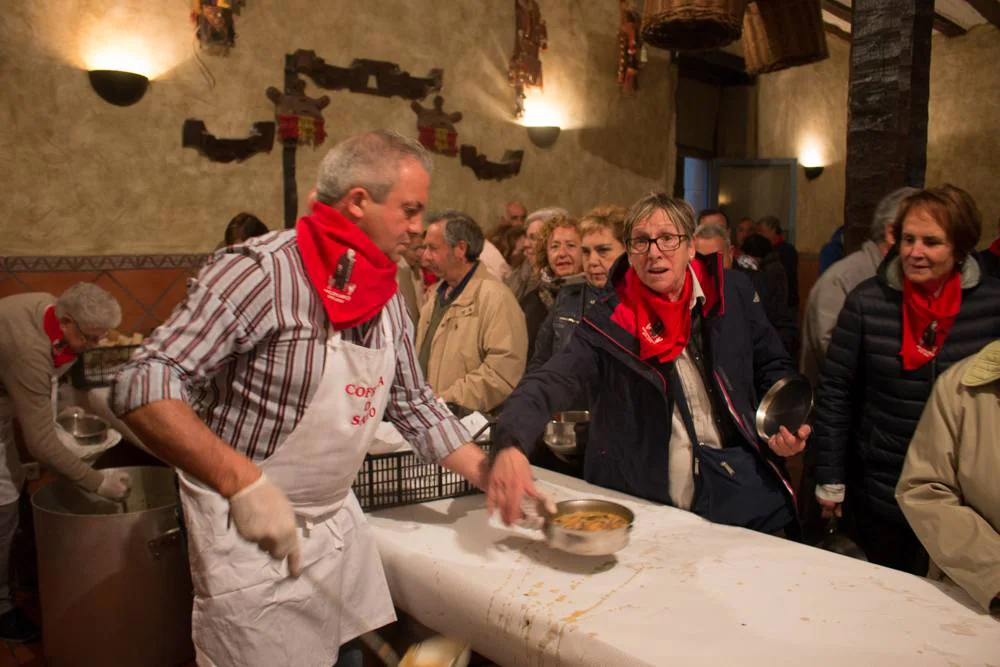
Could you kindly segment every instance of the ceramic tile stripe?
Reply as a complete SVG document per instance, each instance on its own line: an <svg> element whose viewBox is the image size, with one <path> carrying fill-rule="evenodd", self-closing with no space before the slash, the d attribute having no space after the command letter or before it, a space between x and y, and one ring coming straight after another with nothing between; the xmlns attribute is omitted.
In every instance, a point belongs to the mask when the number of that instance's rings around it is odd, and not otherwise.
<svg viewBox="0 0 1000 667"><path fill-rule="evenodd" d="M194 270L199 269L208 254L188 254L186 255L120 255L98 256L22 256L0 257L0 264L3 270L12 274L19 272L95 271L108 271L138 269L187 269Z"/></svg>

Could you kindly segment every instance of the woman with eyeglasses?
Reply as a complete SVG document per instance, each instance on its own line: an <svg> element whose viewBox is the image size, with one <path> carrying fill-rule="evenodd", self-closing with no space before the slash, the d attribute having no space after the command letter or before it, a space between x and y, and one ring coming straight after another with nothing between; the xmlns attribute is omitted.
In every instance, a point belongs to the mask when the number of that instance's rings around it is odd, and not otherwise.
<svg viewBox="0 0 1000 667"><path fill-rule="evenodd" d="M971 196L955 186L916 191L901 202L892 229L896 243L873 277L863 282L848 295L821 368L814 421L815 435L807 458L815 466L816 496L825 516L841 515L843 503L856 532L856 541L871 562L920 575L927 573L927 555L896 502L895 491L909 446L936 379L953 364L976 353L1000 336L1000 281L983 275L973 253L981 233L981 216Z"/></svg>
<svg viewBox="0 0 1000 667"><path fill-rule="evenodd" d="M793 498L782 460L803 450L811 429L804 425L793 434L784 429L768 442L760 442L753 428L758 399L780 378L794 373L794 365L759 303L755 303L753 289L747 277L724 269L719 254L695 258L693 209L684 201L653 192L633 205L625 219L626 252L612 267L607 281L613 289L588 310L566 347L541 368L524 377L507 402L494 435L499 450L492 465L487 499L508 524L521 518L523 497L538 497L527 460L547 421L584 390L592 396L590 430L583 465L584 479L595 484L694 512L712 521L773 533L797 528Z"/></svg>

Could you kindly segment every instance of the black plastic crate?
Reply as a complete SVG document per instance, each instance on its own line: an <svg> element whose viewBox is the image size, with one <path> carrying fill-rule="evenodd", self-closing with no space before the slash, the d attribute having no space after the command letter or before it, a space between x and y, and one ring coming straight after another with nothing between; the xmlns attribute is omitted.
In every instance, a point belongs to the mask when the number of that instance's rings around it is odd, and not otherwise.
<svg viewBox="0 0 1000 667"><path fill-rule="evenodd" d="M85 389L110 385L115 375L122 366L129 361L135 351L141 345L123 345L117 346L97 347L82 353L77 361L70 370L70 377L73 385L79 389Z"/></svg>
<svg viewBox="0 0 1000 667"><path fill-rule="evenodd" d="M367 512L441 499L472 495L481 492L462 476L435 463L424 462L412 451L367 455L352 488L363 510ZM490 443L477 443L488 455L492 446Z"/></svg>

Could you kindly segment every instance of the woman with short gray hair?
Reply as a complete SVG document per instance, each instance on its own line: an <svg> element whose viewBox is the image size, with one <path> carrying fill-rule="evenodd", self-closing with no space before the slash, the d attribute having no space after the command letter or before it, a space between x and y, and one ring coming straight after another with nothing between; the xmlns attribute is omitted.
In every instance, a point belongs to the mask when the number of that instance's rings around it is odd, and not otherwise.
<svg viewBox="0 0 1000 667"><path fill-rule="evenodd" d="M797 528L793 496L782 460L803 450L811 429L804 425L793 434L784 428L767 442L760 441L753 427L758 401L778 380L794 373L793 363L754 297L753 288L744 275L723 270L721 260L710 262L695 257L693 212L687 203L656 191L634 203L625 219L625 254L612 267L607 280L613 291L588 309L565 350L553 356L543 367L524 377L506 403L493 437L498 450L488 486L488 504L499 507L506 523L520 518L522 496L539 497L527 462L548 421L586 390L591 398L588 443L583 455L583 477L588 482L694 512L712 521L772 533ZM734 478L732 470L747 471Z"/></svg>

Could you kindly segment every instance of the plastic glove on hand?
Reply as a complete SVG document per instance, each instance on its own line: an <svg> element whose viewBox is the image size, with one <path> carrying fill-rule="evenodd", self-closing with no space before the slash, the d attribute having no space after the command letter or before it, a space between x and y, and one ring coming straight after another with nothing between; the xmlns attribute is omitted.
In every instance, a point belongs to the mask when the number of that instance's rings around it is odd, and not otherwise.
<svg viewBox="0 0 1000 667"><path fill-rule="evenodd" d="M280 560L288 558L289 573L293 577L298 577L301 571L300 562L300 546L295 516L291 505L284 493L263 474L257 480L239 491L230 498L230 515L239 534L245 539L256 544L274 558Z"/></svg>
<svg viewBox="0 0 1000 667"><path fill-rule="evenodd" d="M525 497L522 502L522 509L524 517L517 522L517 526L525 528L540 530L544 527L545 517L554 515L557 510L555 502L547 495L537 490L535 498Z"/></svg>
<svg viewBox="0 0 1000 667"><path fill-rule="evenodd" d="M118 501L127 497L131 490L131 482L128 473L123 471L109 470L103 472L104 478L95 493L107 499Z"/></svg>

